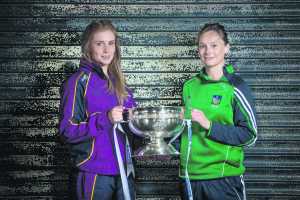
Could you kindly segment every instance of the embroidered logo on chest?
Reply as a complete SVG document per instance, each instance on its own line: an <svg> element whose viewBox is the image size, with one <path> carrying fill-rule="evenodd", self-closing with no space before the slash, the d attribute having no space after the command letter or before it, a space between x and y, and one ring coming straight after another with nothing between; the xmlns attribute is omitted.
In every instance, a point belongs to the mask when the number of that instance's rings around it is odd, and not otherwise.
<svg viewBox="0 0 300 200"><path fill-rule="evenodd" d="M221 95L213 95L212 100L211 104L212 103L214 105L219 105L221 101L222 97Z"/></svg>

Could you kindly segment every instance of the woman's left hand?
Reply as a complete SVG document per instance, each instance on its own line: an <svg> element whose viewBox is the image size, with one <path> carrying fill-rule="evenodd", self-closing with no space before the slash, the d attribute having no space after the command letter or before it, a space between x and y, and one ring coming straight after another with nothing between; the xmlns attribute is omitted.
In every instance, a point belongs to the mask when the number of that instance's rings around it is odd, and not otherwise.
<svg viewBox="0 0 300 200"><path fill-rule="evenodd" d="M191 111L192 121L194 121L198 122L201 126L207 130L209 129L211 123L207 118L203 112L200 110L194 109Z"/></svg>
<svg viewBox="0 0 300 200"><path fill-rule="evenodd" d="M129 114L129 120L132 120L133 118L133 108L129 108L128 110Z"/></svg>
<svg viewBox="0 0 300 200"><path fill-rule="evenodd" d="M115 107L111 109L108 113L108 116L110 120L112 123L116 123L122 121L123 119L123 114L122 116L123 111L123 107L121 106L115 106Z"/></svg>

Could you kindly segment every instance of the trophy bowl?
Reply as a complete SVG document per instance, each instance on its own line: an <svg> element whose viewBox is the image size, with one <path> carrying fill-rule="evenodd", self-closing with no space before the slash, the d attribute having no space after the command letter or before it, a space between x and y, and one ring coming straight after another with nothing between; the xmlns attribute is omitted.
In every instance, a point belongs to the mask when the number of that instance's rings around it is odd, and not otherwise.
<svg viewBox="0 0 300 200"><path fill-rule="evenodd" d="M181 116L181 107L171 106L163 106L159 107L155 107L135 108L132 113L132 118L129 123L129 126L132 132L138 135L149 138L150 142L140 149L134 153L134 156L142 156L165 155L178 155L179 153L171 144L167 144L164 140L164 138L169 138L181 133L184 128L184 124L183 120Z"/></svg>

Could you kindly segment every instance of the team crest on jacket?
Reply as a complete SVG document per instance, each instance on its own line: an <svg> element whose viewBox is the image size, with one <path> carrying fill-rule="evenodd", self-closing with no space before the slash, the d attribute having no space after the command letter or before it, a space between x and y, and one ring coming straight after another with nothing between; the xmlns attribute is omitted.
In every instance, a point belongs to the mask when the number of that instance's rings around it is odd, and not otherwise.
<svg viewBox="0 0 300 200"><path fill-rule="evenodd" d="M219 105L221 101L222 97L221 95L213 95L212 100L212 104L215 105Z"/></svg>

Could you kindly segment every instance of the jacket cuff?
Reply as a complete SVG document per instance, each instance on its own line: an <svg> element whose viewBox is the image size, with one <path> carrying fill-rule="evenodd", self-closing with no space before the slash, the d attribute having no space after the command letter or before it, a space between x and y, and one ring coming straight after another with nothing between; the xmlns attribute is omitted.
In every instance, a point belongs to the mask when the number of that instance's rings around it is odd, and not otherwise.
<svg viewBox="0 0 300 200"><path fill-rule="evenodd" d="M218 122L212 122L211 120L211 123L206 135L207 136L211 136L213 134L218 132L218 130L222 129L222 124L216 123Z"/></svg>

